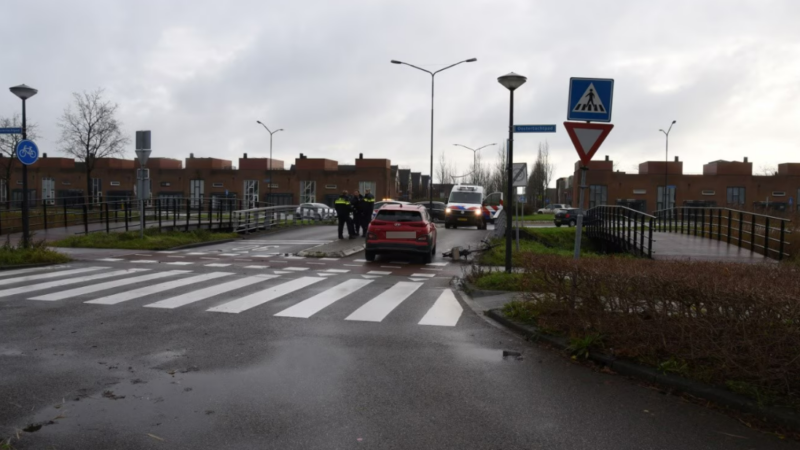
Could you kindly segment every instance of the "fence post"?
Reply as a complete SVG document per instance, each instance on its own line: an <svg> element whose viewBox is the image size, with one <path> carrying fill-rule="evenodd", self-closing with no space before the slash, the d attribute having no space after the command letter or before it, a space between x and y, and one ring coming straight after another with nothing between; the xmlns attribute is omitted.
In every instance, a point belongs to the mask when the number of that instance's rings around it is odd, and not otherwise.
<svg viewBox="0 0 800 450"><path fill-rule="evenodd" d="M751 228L751 249L750 247L751 253L754 251L755 242L757 240L755 239L756 233L755 229L756 225L756 218L755 214L752 214L752 218L751 223L752 223Z"/></svg>
<svg viewBox="0 0 800 450"><path fill-rule="evenodd" d="M45 200L43 200L43 220L44 230L47 230L48 228L47 215L47 204Z"/></svg>
<svg viewBox="0 0 800 450"><path fill-rule="evenodd" d="M649 236L648 241L649 239L648 248L648 257L652 259L652 253L653 233L653 218L649 219L649 226L650 224L649 231Z"/></svg>
<svg viewBox="0 0 800 450"><path fill-rule="evenodd" d="M67 228L68 224L67 215L67 207L66 200L64 200L63 205L63 210L64 224L64 228Z"/></svg>
<svg viewBox="0 0 800 450"><path fill-rule="evenodd" d="M173 198L171 200L172 210L173 226L172 231L175 231L177 228L177 224L178 206L177 199Z"/></svg>
<svg viewBox="0 0 800 450"><path fill-rule="evenodd" d="M779 250L778 261L782 260L783 255L784 251L785 228L785 226L786 221L781 219L780 239L779 246Z"/></svg>
<svg viewBox="0 0 800 450"><path fill-rule="evenodd" d="M147 210L146 201L141 199L142 205L141 209L142 213L141 224L142 228L142 232L143 234L146 228L146 208Z"/></svg>
<svg viewBox="0 0 800 450"><path fill-rule="evenodd" d="M208 213L209 217L208 218L209 230L212 230L212 226L213 208L213 203L211 199L209 199L209 204Z"/></svg>
<svg viewBox="0 0 800 450"><path fill-rule="evenodd" d="M88 229L88 219L87 210L87 206L84 202L83 207L83 218L85 234L88 235L89 230Z"/></svg>
<svg viewBox="0 0 800 450"><path fill-rule="evenodd" d="M742 244L743 224L743 214L740 210L739 213L739 228L738 245L741 249Z"/></svg>
<svg viewBox="0 0 800 450"><path fill-rule="evenodd" d="M730 244L731 240L731 211L727 209L728 214L727 221L727 229L728 227L727 236L727 243Z"/></svg>
<svg viewBox="0 0 800 450"><path fill-rule="evenodd" d="M642 256L644 256L644 239L645 221L645 217L641 215L640 232L640 241L639 248L641 257Z"/></svg>
<svg viewBox="0 0 800 450"><path fill-rule="evenodd" d="M106 202L104 203L105 209L105 215L106 231L108 235L110 233L109 214L109 210L108 212L109 207L108 202Z"/></svg>
<svg viewBox="0 0 800 450"><path fill-rule="evenodd" d="M191 204L189 199L186 199L186 216L185 231L188 232L189 230L190 214L191 210L190 208Z"/></svg>
<svg viewBox="0 0 800 450"><path fill-rule="evenodd" d="M160 233L162 229L162 214L161 201L162 200L158 199L156 208L158 216L158 227Z"/></svg>
<svg viewBox="0 0 800 450"><path fill-rule="evenodd" d="M126 232L129 231L129 204L127 199L123 201L123 212L125 223L125 228Z"/></svg>
<svg viewBox="0 0 800 450"><path fill-rule="evenodd" d="M766 258L768 257L769 247L769 235L770 231L769 222L769 217L765 217L764 246L764 257Z"/></svg>

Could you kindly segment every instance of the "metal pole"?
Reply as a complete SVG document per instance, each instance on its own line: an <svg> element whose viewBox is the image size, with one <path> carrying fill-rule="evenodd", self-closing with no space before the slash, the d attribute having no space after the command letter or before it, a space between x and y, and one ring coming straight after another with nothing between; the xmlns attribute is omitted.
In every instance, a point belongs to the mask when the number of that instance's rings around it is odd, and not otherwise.
<svg viewBox="0 0 800 450"><path fill-rule="evenodd" d="M268 202L267 207L272 200L271 192L273 182L272 179L272 161L273 155L272 151L273 145L273 134L274 133L270 132L270 153L269 168L268 166L269 171Z"/></svg>
<svg viewBox="0 0 800 450"><path fill-rule="evenodd" d="M665 175L664 198L664 203L663 208L665 211L669 208L668 203L668 142L669 134L667 131L666 136L666 141L665 164Z"/></svg>
<svg viewBox="0 0 800 450"><path fill-rule="evenodd" d="M520 220L520 214L519 210L520 210L519 202L515 200L516 222L516 245L518 253L520 250L519 236Z"/></svg>
<svg viewBox="0 0 800 450"><path fill-rule="evenodd" d="M510 90L510 103L509 126L509 130L507 162L507 201L512 203L513 199L512 193L513 191L512 183L513 179L513 133L514 90ZM512 258L512 219L510 207L506 217L506 241L505 272L511 274Z"/></svg>
<svg viewBox="0 0 800 450"><path fill-rule="evenodd" d="M583 216L584 194L586 183L586 173L589 167L581 166L581 180L579 198L579 204L577 221L576 226L574 250L574 259L580 259L580 251Z"/></svg>
<svg viewBox="0 0 800 450"><path fill-rule="evenodd" d="M29 208L28 199L28 177L27 164L22 165L23 188L22 211L23 239L22 243L23 247L27 248L29 244L29 215L28 206ZM26 118L26 100L22 99L22 138L23 140L27 139Z"/></svg>
<svg viewBox="0 0 800 450"><path fill-rule="evenodd" d="M434 155L433 157L434 145L434 89L435 73L431 73L431 114L430 153L430 175L432 181L433 173L433 163ZM433 212L432 190L433 189L429 189L429 211ZM444 184L444 179L440 181ZM512 103L513 101L513 92L512 94Z"/></svg>

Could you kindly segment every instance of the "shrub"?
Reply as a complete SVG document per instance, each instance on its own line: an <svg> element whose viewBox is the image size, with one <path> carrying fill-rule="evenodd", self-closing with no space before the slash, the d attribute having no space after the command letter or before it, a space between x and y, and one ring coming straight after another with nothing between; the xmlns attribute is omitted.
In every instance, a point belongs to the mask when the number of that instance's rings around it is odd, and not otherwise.
<svg viewBox="0 0 800 450"><path fill-rule="evenodd" d="M535 291L550 295L527 296L540 326L566 334L574 340L601 335L603 344L617 355L649 363L663 370L681 373L725 386L747 386L761 398L788 398L793 405L800 405L800 279L797 268L775 264L748 265L710 262L654 261L620 258L588 258L579 260L547 255L536 255L525 259L525 271L529 278L538 280Z"/></svg>

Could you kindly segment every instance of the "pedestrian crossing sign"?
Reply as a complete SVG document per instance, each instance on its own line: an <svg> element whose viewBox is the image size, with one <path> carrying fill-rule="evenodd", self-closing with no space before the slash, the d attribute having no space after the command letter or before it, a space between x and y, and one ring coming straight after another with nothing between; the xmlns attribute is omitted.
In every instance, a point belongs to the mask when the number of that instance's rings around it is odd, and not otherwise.
<svg viewBox="0 0 800 450"><path fill-rule="evenodd" d="M568 112L567 120L599 122L610 122L611 118L613 95L614 79L577 78L573 77L570 81Z"/></svg>

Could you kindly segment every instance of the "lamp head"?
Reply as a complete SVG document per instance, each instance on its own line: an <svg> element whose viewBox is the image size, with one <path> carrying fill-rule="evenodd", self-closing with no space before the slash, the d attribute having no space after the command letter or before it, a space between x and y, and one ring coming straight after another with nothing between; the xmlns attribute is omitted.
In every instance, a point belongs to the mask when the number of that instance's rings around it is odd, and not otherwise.
<svg viewBox="0 0 800 450"><path fill-rule="evenodd" d="M402 64L402 62L400 61L394 60L389 61L393 64Z"/></svg>
<svg viewBox="0 0 800 450"><path fill-rule="evenodd" d="M10 91L18 97L23 100L25 100L37 94L38 90L23 84L20 85L16 86L10 88Z"/></svg>
<svg viewBox="0 0 800 450"><path fill-rule="evenodd" d="M524 76L512 72L498 78L498 82L505 87L511 91L515 90L525 83L528 79Z"/></svg>
<svg viewBox="0 0 800 450"><path fill-rule="evenodd" d="M470 63L472 62L476 62L477 60L477 58L469 58L471 59L467 59L466 62Z"/></svg>

